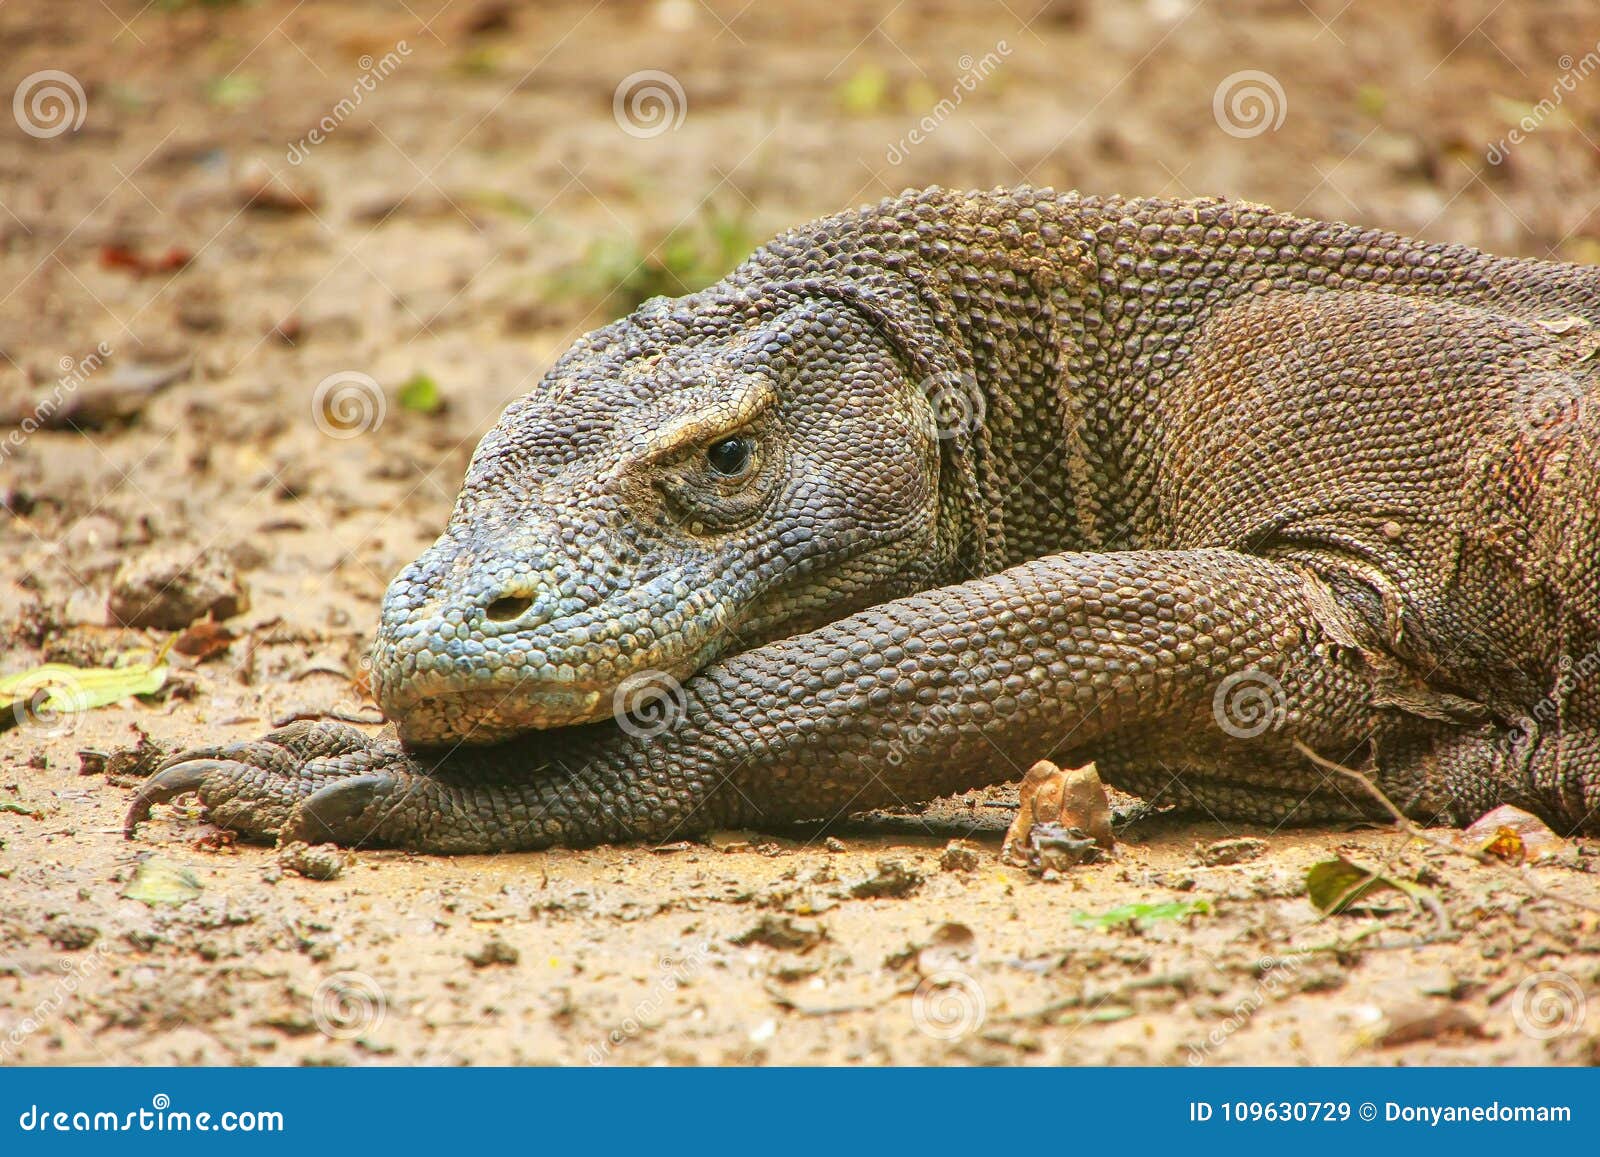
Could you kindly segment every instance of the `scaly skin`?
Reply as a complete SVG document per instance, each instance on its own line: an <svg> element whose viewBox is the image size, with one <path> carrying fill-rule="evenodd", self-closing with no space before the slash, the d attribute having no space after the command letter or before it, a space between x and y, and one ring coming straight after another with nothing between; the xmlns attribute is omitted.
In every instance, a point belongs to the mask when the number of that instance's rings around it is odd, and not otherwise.
<svg viewBox="0 0 1600 1157"><path fill-rule="evenodd" d="M1360 769L1412 816L1467 821L1503 800L1533 809L1568 831L1600 828L1600 270L1517 260L1218 201L1104 200L1023 188L976 194L926 190L789 231L703 293L654 302L578 342L482 441L445 535L390 586L373 654L376 691L399 739L318 723L175 759L134 801L128 830L158 802L195 789L216 821L251 835L476 852L668 837L724 826L816 818L1013 779L1036 758L1095 759L1111 784L1261 822L1304 822L1373 814L1373 799L1304 759L1295 742Z"/></svg>

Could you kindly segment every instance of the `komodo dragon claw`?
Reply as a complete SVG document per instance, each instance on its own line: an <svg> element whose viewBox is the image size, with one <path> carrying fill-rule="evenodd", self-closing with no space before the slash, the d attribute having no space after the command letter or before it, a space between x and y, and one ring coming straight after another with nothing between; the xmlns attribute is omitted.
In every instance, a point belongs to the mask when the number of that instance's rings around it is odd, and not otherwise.
<svg viewBox="0 0 1600 1157"><path fill-rule="evenodd" d="M200 789L208 774L222 766L222 761L211 759L187 759L174 766L166 765L151 776L134 797L124 821L124 837L130 840L134 839L136 825L148 819L153 808L157 804L169 802L177 797Z"/></svg>

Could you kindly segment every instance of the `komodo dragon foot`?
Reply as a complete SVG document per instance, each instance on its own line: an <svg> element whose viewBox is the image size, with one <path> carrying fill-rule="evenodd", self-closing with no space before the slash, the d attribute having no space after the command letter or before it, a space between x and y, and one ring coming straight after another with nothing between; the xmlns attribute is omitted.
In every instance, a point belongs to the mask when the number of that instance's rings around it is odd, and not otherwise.
<svg viewBox="0 0 1600 1157"><path fill-rule="evenodd" d="M629 816L629 785L607 777L599 765L580 765L572 772L557 760L534 755L536 745L559 757L561 745L512 742L452 761L446 754L408 751L389 735L371 736L343 724L302 722L274 731L256 741L184 752L165 761L135 796L124 825L129 839L155 806L193 791L207 808L211 821L253 840L400 847L440 853L510 851L646 837L652 831L670 831L671 815Z"/></svg>

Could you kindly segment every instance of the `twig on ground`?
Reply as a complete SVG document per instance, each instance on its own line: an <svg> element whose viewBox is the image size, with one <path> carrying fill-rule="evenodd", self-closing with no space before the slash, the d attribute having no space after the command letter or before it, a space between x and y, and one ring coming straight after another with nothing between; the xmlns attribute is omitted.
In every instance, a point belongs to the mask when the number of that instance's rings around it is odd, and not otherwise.
<svg viewBox="0 0 1600 1157"><path fill-rule="evenodd" d="M1322 757L1299 740L1295 740L1294 745L1304 756L1323 769L1340 774L1359 783L1391 814L1397 825L1409 836L1423 841L1448 853L1464 857L1519 883L1533 893L1536 899L1546 900L1591 913L1600 914L1600 907L1552 891L1529 876L1526 864L1515 870L1484 851L1468 849L1416 825L1366 774Z"/></svg>

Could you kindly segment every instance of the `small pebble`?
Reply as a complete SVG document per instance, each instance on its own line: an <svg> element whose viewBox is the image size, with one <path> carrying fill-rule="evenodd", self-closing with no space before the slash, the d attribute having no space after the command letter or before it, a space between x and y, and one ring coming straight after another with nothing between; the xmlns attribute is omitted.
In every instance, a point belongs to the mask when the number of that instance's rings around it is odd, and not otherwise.
<svg viewBox="0 0 1600 1157"><path fill-rule="evenodd" d="M978 850L964 840L952 840L946 845L941 854L939 863L941 870L948 872L970 872L979 868L980 858Z"/></svg>
<svg viewBox="0 0 1600 1157"><path fill-rule="evenodd" d="M346 863L346 854L334 845L313 845L297 842L288 845L281 849L278 856L278 863L284 870L294 872L308 879L327 881L337 878L342 872Z"/></svg>
<svg viewBox="0 0 1600 1157"><path fill-rule="evenodd" d="M923 884L924 876L901 860L892 858L878 861L876 874L853 885L850 890L852 896L859 899L880 898L903 898L913 893Z"/></svg>
<svg viewBox="0 0 1600 1157"><path fill-rule="evenodd" d="M1267 851L1267 842L1261 839L1249 837L1240 837L1221 840L1196 848L1195 862L1204 866L1222 866L1242 863L1257 859Z"/></svg>
<svg viewBox="0 0 1600 1157"><path fill-rule="evenodd" d="M466 959L476 968L483 968L495 965L516 965L520 959L519 950L497 937L490 937L477 951L466 955Z"/></svg>
<svg viewBox="0 0 1600 1157"><path fill-rule="evenodd" d="M197 555L188 550L167 548L148 551L123 562L114 576L107 608L114 621L126 626L181 630L209 614L219 620L241 614L251 606L248 591L228 555L220 549L206 549Z"/></svg>

